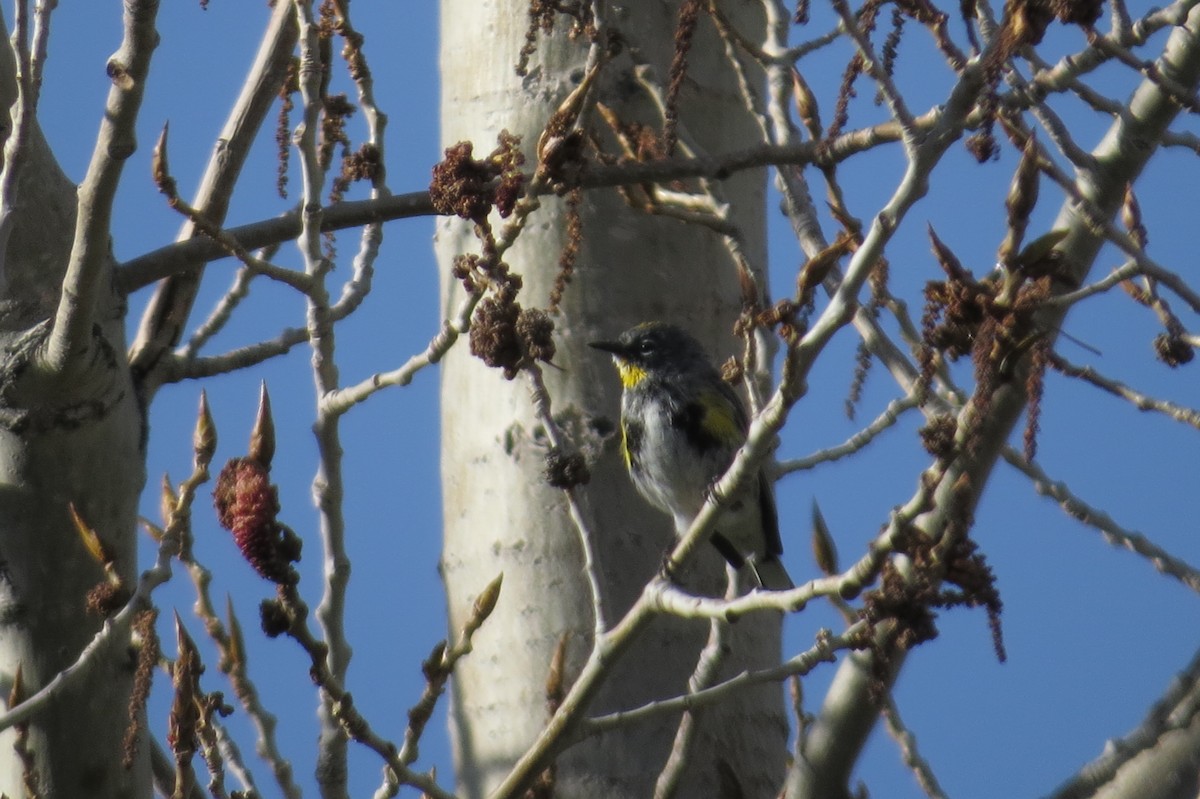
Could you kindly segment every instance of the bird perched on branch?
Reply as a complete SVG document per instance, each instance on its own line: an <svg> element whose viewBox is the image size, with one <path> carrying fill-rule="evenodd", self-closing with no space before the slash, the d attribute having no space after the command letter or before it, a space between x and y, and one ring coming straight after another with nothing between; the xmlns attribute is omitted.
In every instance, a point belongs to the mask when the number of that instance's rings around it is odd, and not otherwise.
<svg viewBox="0 0 1200 799"><path fill-rule="evenodd" d="M746 439L749 422L745 407L731 386L725 382L699 342L685 330L667 323L651 322L634 326L612 341L594 341L589 346L612 354L623 388L621 407L622 449L631 478L640 493L656 507L672 515L677 535L684 534L702 507L710 487L725 472ZM794 586L779 558L782 552L773 488L761 472L747 479L723 510L711 539L718 551L735 568L749 567L759 586L773 590L786 590Z"/></svg>

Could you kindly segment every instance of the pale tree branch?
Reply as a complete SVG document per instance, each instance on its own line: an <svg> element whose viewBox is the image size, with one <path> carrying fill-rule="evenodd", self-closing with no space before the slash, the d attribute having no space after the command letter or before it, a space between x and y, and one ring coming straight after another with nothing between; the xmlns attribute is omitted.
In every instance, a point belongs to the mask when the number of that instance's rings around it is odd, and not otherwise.
<svg viewBox="0 0 1200 799"><path fill-rule="evenodd" d="M320 157L318 136L323 105L323 68L319 51L320 35L310 0L294 0L292 7L299 33L300 59L298 78L303 105L301 123L296 127L294 142L299 159L302 182L301 231L297 243L311 282L308 292L307 328L318 397L336 389L338 379L334 356L333 324L329 318L329 298L325 280L334 265L323 255L320 227L323 210L322 196L325 176ZM351 654L344 627L345 596L351 565L345 550L345 523L342 505L344 493L338 416L319 415L313 427L319 451L318 471L313 481L313 495L319 513L323 560L324 592L315 615L323 633L324 653L319 653L330 678L340 684L345 680ZM329 799L347 799L347 733L340 722L336 697L328 689L319 693L318 715L320 726L316 773L323 795Z"/></svg>
<svg viewBox="0 0 1200 799"><path fill-rule="evenodd" d="M157 249L123 263L117 270L117 286L124 293L131 293L156 281L184 272L195 263L215 260L229 255L228 249L208 237L192 237ZM368 224L435 214L427 190L405 194L385 196L374 199L341 202L327 207L321 221L321 232L361 227ZM245 250L256 250L296 239L303 227L298 209L283 215L222 230Z"/></svg>
<svg viewBox="0 0 1200 799"><path fill-rule="evenodd" d="M682 712L668 758L656 780L654 799L668 799L675 796L687 768L691 745L697 731L698 719L698 709L690 708ZM712 685L718 674L728 646L728 624L722 619L712 619L709 624L709 636L698 656L696 666L688 681L688 694L693 695ZM726 567L727 583L726 598L730 599L736 596L739 589L739 583L736 570L731 567Z"/></svg>
<svg viewBox="0 0 1200 799"><path fill-rule="evenodd" d="M584 574L588 584L593 615L593 639L598 639L603 635L608 623L604 613L603 596L597 563L594 554L592 543L596 534L575 486L567 484L563 488L570 517L578 533L583 560ZM575 450L552 415L550 396L545 384L541 368L537 363L532 363L522 370L530 381L531 400L536 417L544 429L555 463L547 456L547 473L560 468L565 459L582 457Z"/></svg>
<svg viewBox="0 0 1200 799"><path fill-rule="evenodd" d="M321 401L321 411L331 414L344 414L355 405L365 401L378 391L391 386L407 386L422 369L439 362L468 328L471 314L480 298L479 294L467 294L452 317L444 321L439 331L423 351L412 356L399 368L386 372L377 373L355 385L339 388L325 395Z"/></svg>
<svg viewBox="0 0 1200 799"><path fill-rule="evenodd" d="M237 743L223 724L214 722L214 730L217 748L227 770L231 772L238 780L244 791L255 794L259 793L252 774L249 770L242 755Z"/></svg>
<svg viewBox="0 0 1200 799"><path fill-rule="evenodd" d="M892 400L884 410L868 425L841 444L824 449L809 456L780 462L777 467L777 472L780 477L794 472L812 469L820 464L837 460L858 452L874 441L877 436L896 424L905 413L919 406L918 401L910 395Z"/></svg>
<svg viewBox="0 0 1200 799"><path fill-rule="evenodd" d="M1078 366L1057 355L1051 355L1051 362L1055 369L1067 376L1082 380L1130 403L1139 410L1159 412L1179 422L1200 429L1200 411L1150 396L1123 383L1100 374L1091 366Z"/></svg>
<svg viewBox="0 0 1200 799"><path fill-rule="evenodd" d="M15 10L11 46L16 65L15 85L18 97L11 110L11 130L3 147L3 167L0 173L0 290L4 287L6 279L5 266L9 240L15 221L14 211L17 200L17 186L19 172L25 160L23 155L35 119L37 102L35 81L31 71L31 59L28 40L28 0L19 0ZM43 40L40 47L46 48ZM43 36L47 29L43 27Z"/></svg>
<svg viewBox="0 0 1200 799"><path fill-rule="evenodd" d="M1076 290L1056 295L1046 300L1045 304L1049 307L1073 305L1092 296L1103 293L1129 279L1142 273L1142 268L1135 262L1129 262L1114 270L1104 277L1094 282Z"/></svg>
<svg viewBox="0 0 1200 799"><path fill-rule="evenodd" d="M130 0L124 4L124 37L120 50L109 60L108 69L112 84L89 169L78 191L75 237L52 329L44 351L47 367L59 372L89 352L93 346L93 325L100 294L107 289L104 279L112 268L109 239L113 202L124 164L136 149L135 126L149 75L150 58L159 41L155 25L159 0Z"/></svg>
<svg viewBox="0 0 1200 799"><path fill-rule="evenodd" d="M1104 752L1057 788L1047 799L1118 799L1135 796L1141 799L1170 799L1195 796L1197 789L1197 769L1194 754L1200 734L1200 652L1197 652L1185 668L1175 677L1162 697L1150 708L1142 722L1125 737L1107 742Z"/></svg>
<svg viewBox="0 0 1200 799"><path fill-rule="evenodd" d="M1143 534L1123 528L1108 514L1076 496L1064 482L1054 480L1038 465L1027 460L1021 455L1006 447L1002 453L1005 460L1032 480L1034 489L1040 494L1056 501L1068 515L1099 531L1109 544L1128 550L1144 558L1159 572L1176 579L1195 592L1200 593L1200 570L1164 550Z"/></svg>
<svg viewBox="0 0 1200 799"><path fill-rule="evenodd" d="M48 55L48 47L52 15L58 5L58 0L37 0L34 13L33 42L30 54L29 69L30 82L29 87L32 97L32 107L36 110L43 80L44 68Z"/></svg>
<svg viewBox="0 0 1200 799"><path fill-rule="evenodd" d="M822 663L835 663L835 652L856 650L863 645L866 622L857 622L840 635L832 635L826 630L818 631L816 645L775 666L751 672L744 672L721 682L681 696L656 701L637 708L583 720L573 734L572 740L585 738L613 729L707 707L725 701L748 686L766 683L779 683L793 676L805 676Z"/></svg>
<svg viewBox="0 0 1200 799"><path fill-rule="evenodd" d="M200 349L229 322L234 311L249 294L251 282L256 275L254 271L243 265L236 271L231 284L205 320L200 324L182 347L178 348L177 357L184 360L194 360ZM164 382L170 382L168 378L164 378Z"/></svg>
<svg viewBox="0 0 1200 799"><path fill-rule="evenodd" d="M162 383L169 383L192 379L202 379L245 369L290 352L294 347L307 341L308 336L306 328L286 328L273 339L262 341L236 348L228 352L206 357L189 358L172 356L163 360Z"/></svg>
<svg viewBox="0 0 1200 799"><path fill-rule="evenodd" d="M878 679L861 670L860 658L851 658L839 671L816 723L812 726L806 751L808 765L794 773L796 781L790 786L798 797L844 796L850 772L875 718L868 712L871 690L878 690ZM1093 155L1109 165L1103 173L1080 174L1078 194L1092 202L1107 220L1121 204L1126 188L1155 149L1145 143L1156 143L1180 109L1153 81L1147 81L1133 94L1128 115L1115 125ZM959 417L959 430L980 424L975 457L953 464L948 474L939 479L932 512L920 520L920 527L936 539L964 513L969 513L978 494L956 495L955 485L983 485L1008 433L1025 403L1022 395L1003 387L991 397L987 418L976 418L971 403ZM1065 204L1055 225L1070 232L1059 248L1067 257L1078 280L1092 265L1102 240L1074 202ZM1189 17L1189 26L1174 30L1163 53L1161 71L1171 74L1177 83L1194 87L1200 75L1200 49L1193 28L1198 22ZM895 674L902 664L893 662L890 673Z"/></svg>
<svg viewBox="0 0 1200 799"><path fill-rule="evenodd" d="M309 340L309 331L305 328L285 328L275 338L239 347L228 352L206 357L194 357L186 347L180 354L163 358L161 370L161 382L169 383L192 379L200 379L245 369L290 352L294 347ZM328 316L332 324L338 323L359 307L363 296L362 288L353 279L345 285L342 297L329 309ZM344 397L341 389L336 389L328 395L333 398Z"/></svg>
<svg viewBox="0 0 1200 799"><path fill-rule="evenodd" d="M641 183L666 183L687 178L721 178L736 172L780 164L834 164L865 151L900 140L900 128L891 121L845 133L829 142L782 145L761 145L733 152L692 158L676 158L609 166L593 164L580 179L581 188L602 188ZM160 279L185 271L193 264L227 256L227 250L218 243L204 238L193 238L166 246L124 262L117 271L117 286L123 293L129 293ZM435 215L427 192L413 192L367 200L345 201L327 207L319 224L323 232L406 218ZM298 210L285 215L223 230L247 251L296 238L303 227ZM931 111L916 119L918 130L930 132L940 113ZM545 196L555 191L550 185L530 182L529 197Z"/></svg>
<svg viewBox="0 0 1200 799"><path fill-rule="evenodd" d="M1049 69L1042 69L1032 82L1040 91L1055 92L1068 90L1075 80L1093 71L1111 59L1112 55L1099 46L1093 45L1079 52L1062 57L1059 62ZM1153 35L1162 29L1182 25L1186 20L1191 10L1200 0L1180 0L1163 8L1154 8L1125 31L1117 30L1101 38L1118 42L1127 47L1143 45Z"/></svg>
<svg viewBox="0 0 1200 799"><path fill-rule="evenodd" d="M287 2L278 2L273 12L256 58L244 83L242 91L227 119L201 181L194 205L205 218L218 228L223 225L229 204L251 146L259 131L270 107L284 82L296 41L296 27ZM167 351L180 341L184 324L191 310L206 258L195 258L181 263L172 271L147 279L143 285L163 277L175 276L159 287L146 309L130 351L130 359L136 374L147 376ZM189 222L183 226L177 240L182 242L199 236L194 226ZM246 249L256 249L263 245L241 242ZM148 385L157 382L146 378ZM118 270L119 278L126 269Z"/></svg>
<svg viewBox="0 0 1200 799"><path fill-rule="evenodd" d="M159 741L153 740L150 755L151 767L156 788L161 795L171 798L175 793L176 783L175 762L165 751ZM209 799L202 787L193 780L187 787L186 799Z"/></svg>
<svg viewBox="0 0 1200 799"><path fill-rule="evenodd" d="M903 722L893 696L889 695L884 700L882 714L886 729L899 746L905 765L910 768L922 789L930 799L949 799L941 787L929 762L919 753L916 737Z"/></svg>

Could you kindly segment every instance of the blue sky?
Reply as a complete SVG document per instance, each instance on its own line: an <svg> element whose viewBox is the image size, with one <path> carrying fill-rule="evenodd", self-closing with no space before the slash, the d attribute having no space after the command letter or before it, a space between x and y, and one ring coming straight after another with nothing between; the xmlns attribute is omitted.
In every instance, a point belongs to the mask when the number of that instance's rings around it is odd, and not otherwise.
<svg viewBox="0 0 1200 799"><path fill-rule="evenodd" d="M913 653L896 690L897 704L948 793L982 799L1043 794L1100 751L1105 739L1127 732L1195 650L1200 606L1192 592L1063 514L1008 466L1000 463L980 507L974 534L999 578L1009 662L996 663L983 613L958 610L940 616L941 636ZM444 632L444 602L437 573L441 515L438 501L437 374L430 369L405 388L382 392L345 418L348 542L354 559L348 631L355 650L348 684L381 733L398 740L422 684L418 664ZM265 3L213 0L206 12L196 3L163 3L159 45L139 127L140 149L128 163L116 213L113 247L121 260L172 241L181 221L158 196L150 179L150 149L164 121L171 121L171 165L185 197L193 190L268 18ZM1047 382L1039 460L1045 470L1128 528L1145 532L1172 553L1198 563L1195 431L1053 374ZM352 8L375 75L379 105L388 115L389 184L396 193L426 188L431 165L439 159L436 3L358 1ZM816 571L808 551L808 507L818 500L845 560L858 555L895 505L907 500L927 459L913 436L919 419L910 415L866 451L847 461L787 477L778 485L788 568L799 582ZM302 585L316 605L320 556L309 489L316 466L311 430L314 401L307 351L299 350L260 369L205 383L220 432L217 462L243 453L261 379L270 386L280 438L276 469L285 518L306 541ZM923 283L939 277L925 234L926 221L977 275L990 270L1001 234L1003 200L1015 156L1007 147L996 164L977 165L959 148L942 165L932 188L888 249L894 290L919 318ZM338 333L344 383L399 364L424 346L437 327L437 286L430 219L388 224L372 298ZM86 167L107 89L104 62L120 43L120 25L114 4L63 4L56 14L41 111L41 122L67 174L78 181ZM256 607L272 588L252 574L217 523L200 508L195 521L198 556L216 572L215 597L230 591L251 642L251 668L267 706L280 717L281 742L311 796L315 698L299 651L289 640L266 641L257 631ZM1070 314L1063 328L1103 354L1060 341L1062 355L1185 405L1198 405L1195 378L1154 361L1149 343L1159 329L1151 313L1113 291ZM855 424L841 410L853 369L854 335L847 329L822 358L783 438L780 458L804 455L847 439L897 394L884 370L874 370ZM1169 151L1156 156L1138 188L1155 259L1181 272L1192 266L1194 211L1195 155ZM191 382L163 388L152 409L146 516L157 518L157 483L165 471L178 481L190 470L191 426L201 385ZM303 304L287 290L256 283L247 308L212 344L212 352L255 341L302 322ZM890 194L903 163L894 146L840 170L850 210L867 219ZM270 217L290 207L274 193L274 144L267 131L229 213L230 225ZM857 773L874 795L905 799L922 796L887 736L876 733ZM945 71L927 61L925 34L914 30L902 49L898 81L915 89L909 103L918 113L945 99ZM793 282L798 256L785 221L770 205L771 277L782 292ZM828 116L836 81L849 52L842 46L801 63ZM818 626L837 624L833 615L815 607L787 622L788 650L807 649ZM227 259L211 266L192 322L199 321L228 285L234 270ZM426 735L420 764L452 773L441 714ZM1106 128L1091 112L1064 102L1059 110L1090 148ZM379 783L375 756L355 751L352 790L359 796ZM186 611L192 603L190 584L179 574L157 597ZM1097 77L1105 93L1124 98L1134 82L1118 69L1105 69ZM1044 232L1061 199L1045 185L1031 234ZM879 118L865 83L851 112L851 126ZM1052 53L1081 47L1081 35L1068 30L1047 41ZM826 667L805 686L814 703L834 672ZM342 236L339 275L347 275L356 237ZM211 659L204 686L227 691ZM1122 262L1106 250L1093 276ZM130 335L148 294L133 298ZM296 265L294 249L284 245L278 262ZM259 786L271 795L268 771L258 768ZM167 710L159 700L153 709L160 730ZM242 734L243 750L252 761L252 737Z"/></svg>

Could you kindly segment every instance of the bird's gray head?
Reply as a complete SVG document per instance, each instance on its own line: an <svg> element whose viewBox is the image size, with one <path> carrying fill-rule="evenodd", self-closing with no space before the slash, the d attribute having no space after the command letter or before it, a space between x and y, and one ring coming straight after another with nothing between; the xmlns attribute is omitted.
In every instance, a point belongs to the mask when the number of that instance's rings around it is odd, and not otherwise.
<svg viewBox="0 0 1200 799"><path fill-rule="evenodd" d="M591 347L613 354L623 383L627 388L637 384L649 374L671 370L677 370L698 362L709 365L708 357L702 345L691 335L680 327L662 322L647 322L624 331L615 341L598 341L589 343Z"/></svg>

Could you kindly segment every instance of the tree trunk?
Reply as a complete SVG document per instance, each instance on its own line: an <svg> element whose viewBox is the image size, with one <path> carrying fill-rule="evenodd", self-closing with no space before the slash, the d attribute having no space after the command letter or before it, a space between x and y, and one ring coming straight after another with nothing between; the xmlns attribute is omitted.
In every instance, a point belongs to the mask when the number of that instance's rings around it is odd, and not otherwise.
<svg viewBox="0 0 1200 799"><path fill-rule="evenodd" d="M133 588L136 575L137 502L144 483L144 420L133 390L124 349L123 303L113 294L100 309L87 362L64 373L47 370L40 357L71 246L74 223L75 188L61 173L37 131L23 156L14 225L5 255L3 304L0 308L0 619L0 694L7 698L19 668L26 696L40 689L76 660L104 620L84 607L89 590L105 580L102 566L89 554L71 518L70 505L98 533L126 587ZM26 747L33 755L33 770L44 797L148 797L149 773L144 734L130 769L122 764L133 670L128 637L117 635L77 678L33 718ZM13 749L17 730L0 733L0 794L25 798L25 768Z"/></svg>
<svg viewBox="0 0 1200 799"><path fill-rule="evenodd" d="M35 122L17 159L18 171L0 282L0 699L7 705L19 669L23 697L38 691L74 662L104 623L100 614L86 610L88 591L106 580L102 566L87 550L70 515L70 506L96 532L126 588L135 583L137 504L144 481L144 418L134 392L125 355L124 300L109 290L96 302L95 324L87 352L72 353L65 370L48 367L43 349L59 299L75 232L76 187L63 175ZM29 796L26 784L32 780L40 797L149 797L150 775L144 730L133 738L140 743L127 768L122 764L134 671L128 635L117 635L49 703L36 712L23 735L27 761L13 748L21 734L16 728L0 733L0 794L16 799ZM0 57L0 108L9 109L16 97L14 63L6 36ZM13 130L6 115L3 130Z"/></svg>
<svg viewBox="0 0 1200 799"><path fill-rule="evenodd" d="M476 637L474 651L455 670L451 720L460 791L471 798L484 795L498 782L548 719L544 687L556 644L567 635L566 683L570 683L591 647L593 619L577 531L567 516L564 495L543 478L546 450L523 374L510 382L459 346L447 357L442 370L442 464L445 540L442 567L448 595L451 635L460 629L478 592L501 571L505 579L498 607ZM589 483L579 491L591 521L606 627L616 622L660 565L671 535L667 520L638 497L624 471L613 429L618 413L619 385L609 360L585 345L643 320L669 320L691 328L723 359L736 348L730 329L741 303L733 261L719 236L680 222L632 211L615 191L594 191L582 199L583 241L577 268L555 318L556 368L544 370L556 419L579 440L602 443ZM442 9L442 142L472 141L478 158L493 148L501 128L520 135L530 168L545 121L583 77L587 47L565 37L569 19L560 15L553 35L541 35L526 78L513 74L529 17L524 0L443 0ZM782 779L787 729L778 685L741 693L735 701L707 711L679 795L710 795L721 774L733 776L747 797L774 796ZM558 794L579 797L649 796L670 749L678 719L673 717L587 739L557 758ZM684 692L708 627L660 618L616 666L591 712L625 709ZM657 113L635 85L631 53L665 84L679 4L646 0L607 9L608 21L623 36L624 52L603 70L598 99L625 120L662 126ZM725 151L754 138L758 130L740 101L716 36L704 19L697 30L682 98L681 128L709 152ZM562 201L548 197L504 259L523 279L522 306L546 308L568 230ZM765 256L764 175L750 171L723 185L752 263L762 265ZM745 618L733 627L726 673L779 660L779 618ZM443 276L442 311L451 316L464 291L450 272L456 255L480 251L469 223L452 220L440 223L436 245ZM756 41L763 22L749 3L736 8L734 22ZM700 556L711 577L721 574L719 558L706 551Z"/></svg>

